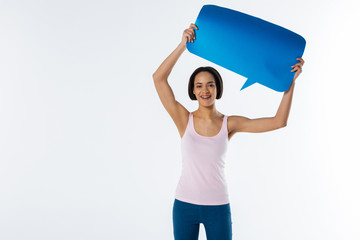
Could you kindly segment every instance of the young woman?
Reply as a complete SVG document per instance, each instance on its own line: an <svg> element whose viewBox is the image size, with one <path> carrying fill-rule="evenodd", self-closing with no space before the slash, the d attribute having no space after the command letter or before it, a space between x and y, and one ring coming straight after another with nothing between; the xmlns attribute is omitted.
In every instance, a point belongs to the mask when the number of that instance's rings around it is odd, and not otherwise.
<svg viewBox="0 0 360 240"><path fill-rule="evenodd" d="M241 116L227 116L216 110L215 99L220 99L222 95L222 80L220 75L213 67L201 67L195 70L190 78L188 88L189 97L193 100L197 100L199 105L196 111L190 112L176 100L167 80L175 64L181 55L185 51L187 42L193 42L195 38L194 28L198 29L194 23L183 32L182 40L175 50L166 58L153 75L154 84L161 101L166 110L170 115L177 127L181 138L182 163L182 173L176 191L173 209L173 227L175 240L198 240L199 224L203 222L208 240L232 240L232 227L230 206L224 172L224 156L227 147L227 143L236 132L265 132L285 127L288 119L296 79L302 71L303 60L298 58L298 63L292 66L291 72L296 72L290 88L284 94L282 100L275 116L271 117L252 119Z"/></svg>

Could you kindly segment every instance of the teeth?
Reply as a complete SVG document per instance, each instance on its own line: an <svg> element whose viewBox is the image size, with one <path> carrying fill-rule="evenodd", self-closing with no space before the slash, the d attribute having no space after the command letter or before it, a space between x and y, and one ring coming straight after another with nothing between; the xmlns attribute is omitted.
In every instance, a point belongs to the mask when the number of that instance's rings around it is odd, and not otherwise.
<svg viewBox="0 0 360 240"><path fill-rule="evenodd" d="M205 98L205 96L201 96L201 97L206 99L209 98L210 98L210 96L206 96Z"/></svg>

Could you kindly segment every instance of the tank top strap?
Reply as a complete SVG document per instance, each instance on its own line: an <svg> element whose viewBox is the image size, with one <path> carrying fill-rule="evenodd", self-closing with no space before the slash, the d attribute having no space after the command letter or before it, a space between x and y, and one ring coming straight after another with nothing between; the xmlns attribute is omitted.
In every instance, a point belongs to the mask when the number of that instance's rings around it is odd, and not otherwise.
<svg viewBox="0 0 360 240"><path fill-rule="evenodd" d="M185 131L183 136L182 139L184 139L184 136L189 134L193 134L195 130L194 131L193 120L193 116L192 112L189 112L189 116Z"/></svg>
<svg viewBox="0 0 360 240"><path fill-rule="evenodd" d="M220 135L220 134L224 136L225 134L226 136L228 132L227 127L227 117L228 116L224 115L222 124L220 132L217 134Z"/></svg>
<svg viewBox="0 0 360 240"><path fill-rule="evenodd" d="M228 117L227 115L224 115L222 127L221 131L226 131L224 132L228 133L227 125L227 121Z"/></svg>
<svg viewBox="0 0 360 240"><path fill-rule="evenodd" d="M187 129L188 127L191 131L195 131L194 127L193 118L193 114L194 113L190 112L188 122Z"/></svg>
<svg viewBox="0 0 360 240"><path fill-rule="evenodd" d="M194 116L192 112L190 114L189 121L191 132L196 135L200 135L196 132L195 128L194 123Z"/></svg>

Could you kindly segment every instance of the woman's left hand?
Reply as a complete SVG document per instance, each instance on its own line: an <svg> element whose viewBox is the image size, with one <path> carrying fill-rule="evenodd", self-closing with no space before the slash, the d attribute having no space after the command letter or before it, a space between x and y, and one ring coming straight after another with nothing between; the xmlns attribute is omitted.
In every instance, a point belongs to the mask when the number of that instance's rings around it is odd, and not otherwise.
<svg viewBox="0 0 360 240"><path fill-rule="evenodd" d="M299 58L295 59L299 61L300 62L290 67L294 68L290 71L292 72L296 72L293 80L294 80L300 75L302 71L302 67L304 64L304 60L301 58Z"/></svg>

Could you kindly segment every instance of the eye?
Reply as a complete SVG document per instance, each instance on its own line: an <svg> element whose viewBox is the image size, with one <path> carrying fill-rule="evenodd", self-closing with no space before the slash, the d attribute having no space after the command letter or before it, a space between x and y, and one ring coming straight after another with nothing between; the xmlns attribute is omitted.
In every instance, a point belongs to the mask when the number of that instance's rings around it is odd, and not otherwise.
<svg viewBox="0 0 360 240"><path fill-rule="evenodd" d="M197 86L195 87L197 88L201 88L201 86L199 85Z"/></svg>

